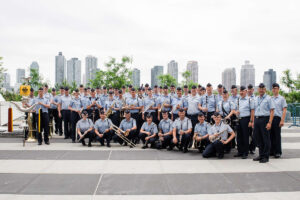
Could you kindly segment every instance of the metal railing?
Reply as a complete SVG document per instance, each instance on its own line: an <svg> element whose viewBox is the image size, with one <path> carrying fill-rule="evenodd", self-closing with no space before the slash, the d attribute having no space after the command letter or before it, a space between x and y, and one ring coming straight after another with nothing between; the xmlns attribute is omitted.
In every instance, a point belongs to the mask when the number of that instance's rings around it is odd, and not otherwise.
<svg viewBox="0 0 300 200"><path fill-rule="evenodd" d="M293 126L300 127L300 103L290 103L292 104L288 104L288 106L287 110L290 112L291 116L291 123L292 123L289 127L289 128Z"/></svg>

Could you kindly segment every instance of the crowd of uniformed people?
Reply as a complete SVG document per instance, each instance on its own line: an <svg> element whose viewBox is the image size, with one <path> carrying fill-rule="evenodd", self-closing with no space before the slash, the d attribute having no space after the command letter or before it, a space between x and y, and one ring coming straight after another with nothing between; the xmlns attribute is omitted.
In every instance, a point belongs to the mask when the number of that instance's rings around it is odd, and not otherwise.
<svg viewBox="0 0 300 200"><path fill-rule="evenodd" d="M110 147L111 140L121 145L133 147L134 144L143 143L142 148L152 148L172 150L175 148L184 153L188 152L190 148L196 148L206 158L215 156L222 158L234 148L237 148L237 152L234 156L246 159L249 154L253 154L257 146L260 154L252 160L263 163L268 162L269 156L280 157L282 153L281 142L281 128L284 124L287 105L285 99L279 93L279 84L274 83L272 87L273 96L267 95L265 86L262 82L258 87L258 95L254 96L254 89L252 85L238 87L233 84L229 91L220 84L217 87L217 94L213 94L213 87L209 82L205 87L199 86L192 86L190 90L187 86L177 88L173 85L160 87L155 85L152 89L147 83L144 87L136 89L131 86L119 88L105 87L89 88L82 85L70 94L68 87L61 87L58 94L54 87L49 94L49 89L47 85L39 89L37 98L32 88L29 102L24 103L23 107L29 107L35 104L33 119L35 127L40 123L41 128L35 133L38 140L38 145L49 144L49 123L54 125L54 132L66 139L71 139L74 144L77 140L85 146L85 139L88 139L88 146L92 147L92 142L99 142L101 146Z"/></svg>

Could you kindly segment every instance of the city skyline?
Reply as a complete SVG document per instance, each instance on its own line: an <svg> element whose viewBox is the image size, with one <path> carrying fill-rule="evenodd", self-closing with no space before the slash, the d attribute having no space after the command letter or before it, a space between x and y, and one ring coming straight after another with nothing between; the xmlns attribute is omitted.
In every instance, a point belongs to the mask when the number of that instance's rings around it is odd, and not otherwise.
<svg viewBox="0 0 300 200"><path fill-rule="evenodd" d="M266 69L272 68L277 72L279 81L283 70L290 69L294 77L299 71L300 60L298 55L300 42L297 38L300 33L300 14L297 9L300 5L300 1L290 0L283 2L266 0L262 2L257 0L245 1L232 0L224 2L219 0L215 1L159 1L151 2L142 0L126 2L122 1L107 2L101 1L88 1L84 3L75 0L72 4L62 1L35 1L29 0L25 2L12 0L1 3L1 16L0 49L3 65L11 75L11 82L15 83L16 79L15 70L22 67L27 70L32 61L37 61L40 67L40 73L54 85L55 81L55 57L60 50L67 59L76 57L84 62L86 55L92 55L98 58L98 64L100 68L112 57L119 59L125 54L133 58L131 68L138 67L141 71L141 83L151 83L150 75L152 66L159 65L167 66L171 59L178 63L179 84L182 80L181 73L185 70L188 60L194 60L198 62L199 68L198 79L200 84L211 82L214 86L220 82L221 72L226 68L236 67L236 72L240 71L241 64L246 60L250 60L255 66L255 84L263 82L262 75ZM156 10L155 16L151 10ZM236 78L240 80L239 72Z"/></svg>

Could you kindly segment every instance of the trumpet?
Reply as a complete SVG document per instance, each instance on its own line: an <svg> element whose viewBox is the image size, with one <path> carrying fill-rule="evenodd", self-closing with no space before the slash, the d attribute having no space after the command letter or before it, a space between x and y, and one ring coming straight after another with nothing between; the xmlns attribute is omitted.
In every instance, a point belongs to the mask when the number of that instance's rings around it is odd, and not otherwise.
<svg viewBox="0 0 300 200"><path fill-rule="evenodd" d="M112 105L110 106L106 114L106 118L108 118L112 113L112 106L113 108L115 104L116 102L117 101L113 101Z"/></svg>
<svg viewBox="0 0 300 200"><path fill-rule="evenodd" d="M194 134L193 139L192 148L196 149L197 147L198 149L196 138L196 134Z"/></svg>
<svg viewBox="0 0 300 200"><path fill-rule="evenodd" d="M137 146L126 137L126 133L128 136L129 132L128 130L128 133L127 133L115 125L111 123L111 127L110 128L115 131L115 132L124 142L128 143L131 147L134 147Z"/></svg>
<svg viewBox="0 0 300 200"><path fill-rule="evenodd" d="M149 110L154 104L154 102L153 102L147 106L142 113L143 114Z"/></svg>
<svg viewBox="0 0 300 200"><path fill-rule="evenodd" d="M157 111L160 112L162 111L162 108L163 110L167 101L166 99L162 104L161 108Z"/></svg>
<svg viewBox="0 0 300 200"><path fill-rule="evenodd" d="M209 139L211 142L212 143L216 141L221 139L221 134L225 132L227 130L224 130L220 132L217 132L216 136L214 133L214 135L210 135L209 138Z"/></svg>

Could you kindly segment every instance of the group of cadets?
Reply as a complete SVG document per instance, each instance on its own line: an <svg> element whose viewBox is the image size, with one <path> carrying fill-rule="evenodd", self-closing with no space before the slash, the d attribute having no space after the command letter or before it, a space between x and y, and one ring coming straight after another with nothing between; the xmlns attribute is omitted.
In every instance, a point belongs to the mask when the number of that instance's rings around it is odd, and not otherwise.
<svg viewBox="0 0 300 200"><path fill-rule="evenodd" d="M249 153L253 154L257 146L259 150L259 155L253 159L262 163L268 162L270 154L278 159L282 154L281 145L281 128L284 124L287 105L285 99L279 93L279 84L275 83L272 88L273 96L267 95L265 86L262 82L258 87L258 96L254 96L254 89L252 85L242 86L238 89L235 85L232 85L230 93L220 83L217 88L217 94L213 94L213 87L209 82L205 88L201 86L192 86L190 91L187 86L175 88L175 85L161 87L155 86L151 88L148 84L137 90L130 85L126 89L124 85L121 90L117 88L86 88L82 85L70 95L69 88L61 87L58 96L54 87L49 94L47 85L39 89L38 96L35 98L31 89L30 101L23 106L28 107L37 103L33 117L36 128L40 122L41 129L37 129L38 144L41 145L43 140L42 131L44 135L44 142L49 145L49 121L54 120L56 134L63 135L65 139L71 139L74 144L77 138L85 146L85 137L89 140L88 146L92 146L92 141L98 141L102 146L106 144L109 148L111 140L127 146L129 144L117 135L122 133L130 141L135 144L142 142L144 148L166 148L171 151L175 147L185 153L193 146L206 158L214 156L221 158L233 148L237 147L237 153L235 157L247 158ZM112 124L119 128L116 134L112 128Z"/></svg>

